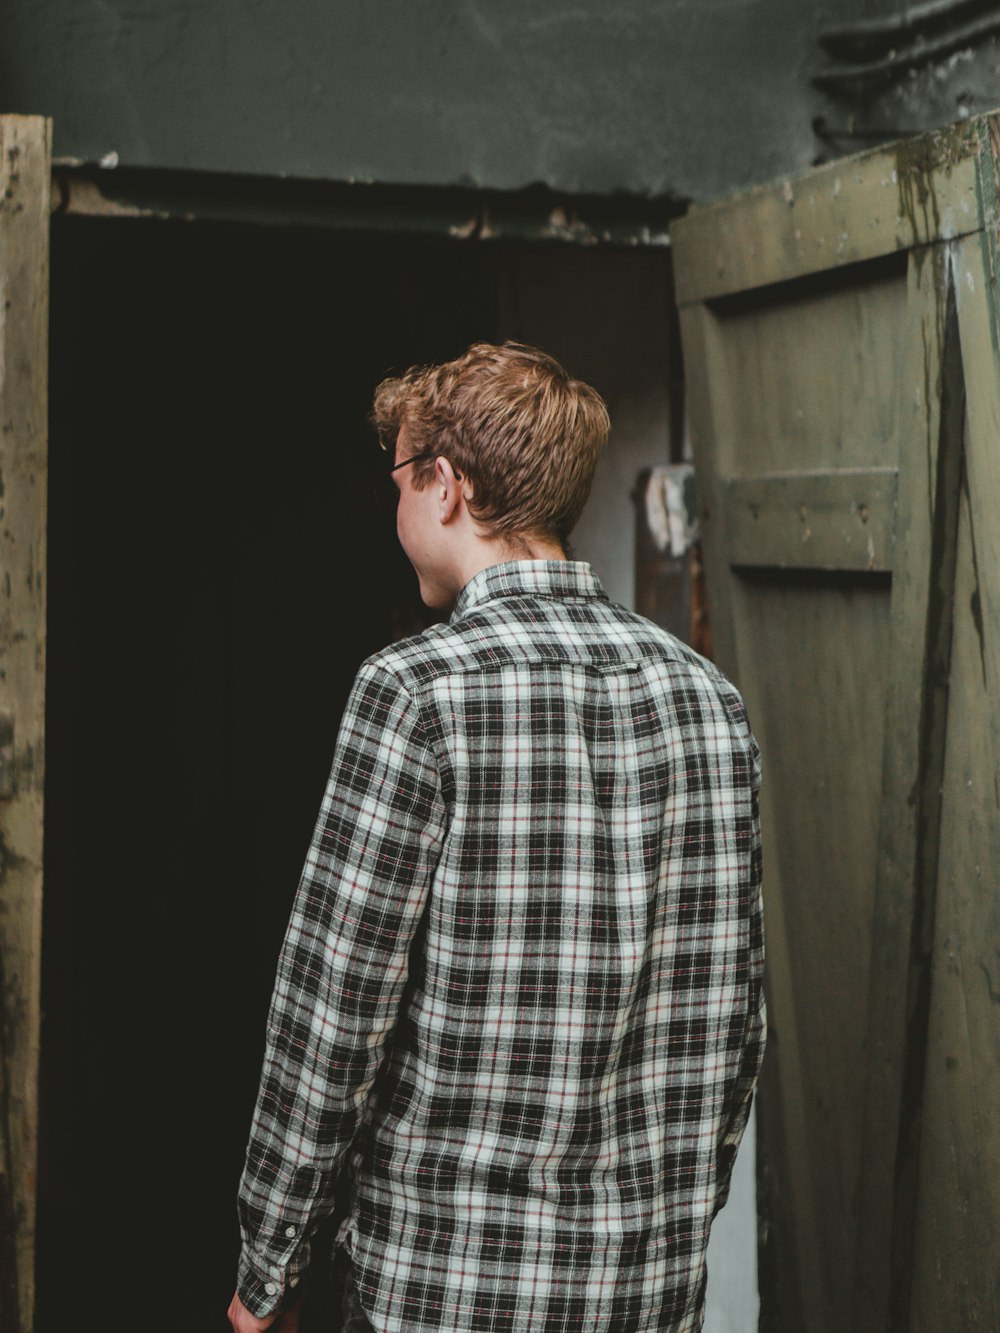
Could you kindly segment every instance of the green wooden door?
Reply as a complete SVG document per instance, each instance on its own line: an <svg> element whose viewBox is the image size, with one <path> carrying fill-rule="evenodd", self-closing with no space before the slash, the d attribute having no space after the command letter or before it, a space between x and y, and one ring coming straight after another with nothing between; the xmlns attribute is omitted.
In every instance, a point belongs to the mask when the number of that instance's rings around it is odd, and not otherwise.
<svg viewBox="0 0 1000 1333"><path fill-rule="evenodd" d="M39 117L0 116L0 1329L29 1331L33 1320L35 1200L38 1114L44 746L49 208L51 123Z"/></svg>
<svg viewBox="0 0 1000 1333"><path fill-rule="evenodd" d="M830 165L688 213L672 231L714 633L720 661L744 689L763 751L770 1044L758 1105L765 1215L764 1326L821 1333L849 1330L1000 1328L997 1249L1000 1239L1000 725L1000 365L998 361L998 115Z"/></svg>

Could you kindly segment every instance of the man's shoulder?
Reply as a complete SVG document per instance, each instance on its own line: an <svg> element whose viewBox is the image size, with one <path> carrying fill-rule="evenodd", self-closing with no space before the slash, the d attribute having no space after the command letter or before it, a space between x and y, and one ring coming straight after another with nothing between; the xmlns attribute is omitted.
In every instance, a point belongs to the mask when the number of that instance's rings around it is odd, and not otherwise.
<svg viewBox="0 0 1000 1333"><path fill-rule="evenodd" d="M443 623L431 627L418 634L395 641L371 655L362 664L358 675L395 679L407 692L414 692L440 676L464 669L473 669L476 664L475 655L455 626Z"/></svg>
<svg viewBox="0 0 1000 1333"><path fill-rule="evenodd" d="M606 601L590 603L584 615L572 615L565 606L550 607L550 616L537 615L537 605L527 617L516 602L499 599L477 608L459 620L435 625L421 633L392 643L366 659L361 671L395 679L408 693L418 693L443 677L471 671L482 672L544 658L600 662L657 663L676 681L698 682L729 700L741 702L739 693L720 669L664 628L620 605Z"/></svg>
<svg viewBox="0 0 1000 1333"><path fill-rule="evenodd" d="M672 675L680 681L686 680L703 687L718 695L726 709L740 715L745 711L740 691L718 666L664 628L636 613L619 606L614 608L620 615L626 642L630 636L654 657L658 655L667 664Z"/></svg>

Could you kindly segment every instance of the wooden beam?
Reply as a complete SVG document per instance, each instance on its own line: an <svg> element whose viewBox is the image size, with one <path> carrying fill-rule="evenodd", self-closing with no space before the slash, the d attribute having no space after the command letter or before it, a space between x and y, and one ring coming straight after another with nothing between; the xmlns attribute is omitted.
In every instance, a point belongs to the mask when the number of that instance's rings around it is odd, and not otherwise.
<svg viewBox="0 0 1000 1333"><path fill-rule="evenodd" d="M873 259L902 250L968 234L981 228L976 167L981 136L994 133L998 112L925 135L825 165L802 176L763 186L733 199L697 207L671 225L671 239L677 255L677 303L684 305Z"/></svg>
<svg viewBox="0 0 1000 1333"><path fill-rule="evenodd" d="M896 494L896 468L875 468L822 472L803 472L729 480L725 488L729 542L729 559L732 566L884 572L891 570Z"/></svg>
<svg viewBox="0 0 1000 1333"><path fill-rule="evenodd" d="M5 1085L4 1124L9 1172L8 1192L16 1231L17 1285L21 1333L31 1329L33 1320L40 1002L46 603L47 396L51 122L38 117L0 116L0 565L0 710L13 721L12 757L6 789L0 796L0 960ZM3 1329L19 1327L4 1316Z"/></svg>
<svg viewBox="0 0 1000 1333"><path fill-rule="evenodd" d="M468 188L405 186L249 176L231 173L120 167L109 169L58 162L54 165L51 203L54 213L68 216L247 223L256 225L440 236L462 241L526 240L590 246L668 247L668 223L684 206L670 197L566 195L535 188L507 191Z"/></svg>

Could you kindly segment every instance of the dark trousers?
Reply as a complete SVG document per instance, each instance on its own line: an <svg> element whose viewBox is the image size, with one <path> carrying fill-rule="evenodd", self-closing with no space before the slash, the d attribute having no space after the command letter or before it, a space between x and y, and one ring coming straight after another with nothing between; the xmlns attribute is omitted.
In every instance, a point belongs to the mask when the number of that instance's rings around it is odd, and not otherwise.
<svg viewBox="0 0 1000 1333"><path fill-rule="evenodd" d="M353 1266L349 1256L338 1248L329 1265L320 1265L320 1272L314 1272L315 1280L311 1285L303 1312L302 1333L375 1333L361 1306L356 1286Z"/></svg>
<svg viewBox="0 0 1000 1333"><path fill-rule="evenodd" d="M348 1257L344 1254L343 1261L345 1271L341 1302L341 1333L374 1333L371 1325L361 1306L356 1285L353 1265Z"/></svg>

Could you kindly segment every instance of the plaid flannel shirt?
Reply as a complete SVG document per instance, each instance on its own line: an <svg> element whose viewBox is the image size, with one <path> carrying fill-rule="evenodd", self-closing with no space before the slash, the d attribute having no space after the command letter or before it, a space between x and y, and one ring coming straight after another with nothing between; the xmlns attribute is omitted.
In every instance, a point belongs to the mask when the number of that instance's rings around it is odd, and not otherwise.
<svg viewBox="0 0 1000 1333"><path fill-rule="evenodd" d="M723 1200L761 1059L764 1036L757 751L739 695L715 668L656 626L609 602L586 564L526 561L496 565L477 574L462 591L449 622L378 653L361 667L343 720L332 770L279 962L259 1094L240 1193L242 1300L259 1317L290 1303L309 1260L310 1230L332 1208L338 1170L349 1152L354 1195L343 1237L367 1314L378 1333L484 1330L613 1333L701 1328L708 1229Z"/></svg>

